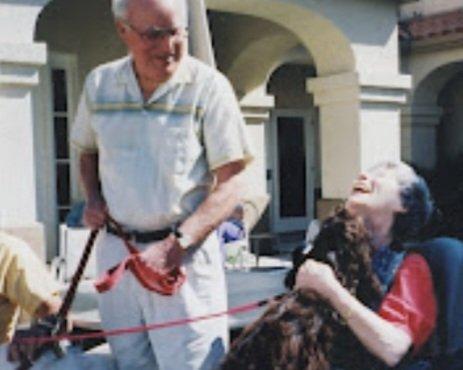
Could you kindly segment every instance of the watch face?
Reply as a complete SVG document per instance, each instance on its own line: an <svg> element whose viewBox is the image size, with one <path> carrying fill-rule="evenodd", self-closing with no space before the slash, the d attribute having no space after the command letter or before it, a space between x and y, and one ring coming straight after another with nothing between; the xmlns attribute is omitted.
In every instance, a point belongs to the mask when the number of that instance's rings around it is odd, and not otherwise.
<svg viewBox="0 0 463 370"><path fill-rule="evenodd" d="M187 235L183 234L178 240L178 242L183 249L186 249L191 246L191 237L190 237Z"/></svg>

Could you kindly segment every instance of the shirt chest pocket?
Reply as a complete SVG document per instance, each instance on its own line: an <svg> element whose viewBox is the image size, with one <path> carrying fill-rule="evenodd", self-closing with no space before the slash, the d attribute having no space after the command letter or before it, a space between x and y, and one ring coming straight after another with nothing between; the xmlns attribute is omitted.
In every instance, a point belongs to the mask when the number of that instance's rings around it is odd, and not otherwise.
<svg viewBox="0 0 463 370"><path fill-rule="evenodd" d="M198 133L198 123L191 114L168 114L160 116L153 133L159 136L156 142L156 147L152 147L152 153L156 153L160 158L164 158L165 163L173 170L175 174L184 174L190 170L202 152L202 147Z"/></svg>
<svg viewBox="0 0 463 370"><path fill-rule="evenodd" d="M202 146L200 142L200 132L199 123L193 114L146 110L142 110L134 112L101 113L94 119L101 153L111 159L124 161L137 159L143 161L145 166L155 165L175 174L183 174L189 170L202 152Z"/></svg>
<svg viewBox="0 0 463 370"><path fill-rule="evenodd" d="M97 133L98 146L101 154L106 155L112 158L117 159L124 157L135 155L139 147L140 128L139 122L134 115L129 113L123 114L120 112L103 112L101 113L97 113L94 118L94 126Z"/></svg>

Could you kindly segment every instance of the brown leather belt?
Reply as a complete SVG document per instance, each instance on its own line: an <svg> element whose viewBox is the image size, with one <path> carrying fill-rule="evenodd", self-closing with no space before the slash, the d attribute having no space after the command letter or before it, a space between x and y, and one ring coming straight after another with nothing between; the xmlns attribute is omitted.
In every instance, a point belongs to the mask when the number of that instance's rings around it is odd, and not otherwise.
<svg viewBox="0 0 463 370"><path fill-rule="evenodd" d="M166 228L161 230L149 231L127 230L123 230L123 235L126 239L134 241L137 243L148 243L158 241L165 239L168 235L172 233L172 228ZM106 229L108 233L118 236L120 236L120 232L114 228L111 224L107 224Z"/></svg>

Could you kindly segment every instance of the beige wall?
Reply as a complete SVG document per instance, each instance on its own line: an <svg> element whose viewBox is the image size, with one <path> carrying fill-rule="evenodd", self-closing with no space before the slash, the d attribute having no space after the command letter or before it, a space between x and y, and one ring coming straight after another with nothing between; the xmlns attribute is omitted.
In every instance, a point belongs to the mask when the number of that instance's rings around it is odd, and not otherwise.
<svg viewBox="0 0 463 370"><path fill-rule="evenodd" d="M271 73L280 63L283 56L300 43L296 36L291 32L275 23L256 17L223 12L213 12L209 16L211 27L214 50L217 60L218 68L226 74L234 86L239 96L243 96L259 86L266 83Z"/></svg>
<svg viewBox="0 0 463 370"><path fill-rule="evenodd" d="M332 2L313 0L273 1L264 0L207 0L207 5L213 9L251 15L270 20L287 29L297 36L301 42L313 55L319 75L323 76L336 73L340 73L355 69L366 75L379 72L393 74L398 72L397 26L396 21L396 3L388 1L346 0L339 2L334 7Z"/></svg>
<svg viewBox="0 0 463 370"><path fill-rule="evenodd" d="M228 12L212 11L209 14L209 20L212 33L212 41L219 68L225 71L229 69L238 55L251 44L261 39L265 36L270 36L288 32L288 31L275 23L261 18Z"/></svg>
<svg viewBox="0 0 463 370"><path fill-rule="evenodd" d="M270 1L260 0L249 0L245 1L237 0L209 0L205 2L211 9L220 11L243 14L256 17L270 21L276 24L294 34L306 48L316 54L318 59L317 66L320 73L332 73L336 71L341 71L354 67L354 61L351 48L345 37L328 19L319 15L323 13L323 9L317 9L321 3L326 4L326 2L309 1L303 4L296 2ZM326 39L330 39L333 42L327 44ZM337 58L333 57L336 51Z"/></svg>

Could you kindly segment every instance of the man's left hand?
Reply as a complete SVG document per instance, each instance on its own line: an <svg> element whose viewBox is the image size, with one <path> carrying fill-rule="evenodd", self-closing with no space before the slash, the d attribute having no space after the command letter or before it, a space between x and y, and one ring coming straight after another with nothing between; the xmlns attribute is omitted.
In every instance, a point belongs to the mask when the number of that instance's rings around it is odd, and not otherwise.
<svg viewBox="0 0 463 370"><path fill-rule="evenodd" d="M168 272L175 268L181 268L182 263L185 252L179 245L175 236L170 235L161 241L150 244L145 251L141 252L139 256L141 260L153 269L167 273Z"/></svg>

